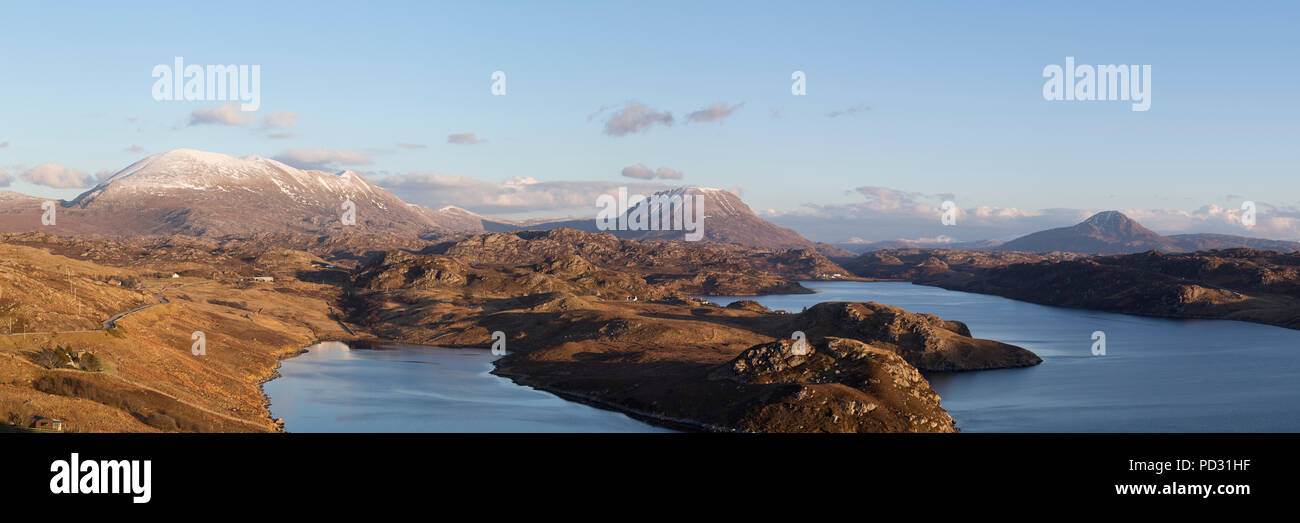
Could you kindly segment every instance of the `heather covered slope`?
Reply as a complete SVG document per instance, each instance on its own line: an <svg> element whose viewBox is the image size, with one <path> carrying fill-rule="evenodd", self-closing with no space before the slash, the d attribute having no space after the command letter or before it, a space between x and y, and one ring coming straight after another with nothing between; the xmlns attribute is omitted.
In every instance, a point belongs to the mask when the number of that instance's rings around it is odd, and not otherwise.
<svg viewBox="0 0 1300 523"><path fill-rule="evenodd" d="M45 235L23 235L21 244L0 242L0 377L0 423L27 427L37 416L62 419L66 431L84 432L189 431L212 432L276 431L277 427L269 417L259 383L272 376L280 358L317 339L348 336L330 312L340 289L331 285L298 280L291 275L312 270L312 255L278 250L230 253L207 249L203 242L154 246L62 239ZM238 274L280 274L275 283L252 283ZM196 356L192 353L196 330L205 333L206 355ZM113 265L122 249L128 253L142 248L146 255L130 255L131 264ZM190 267L200 276L169 277Z"/></svg>
<svg viewBox="0 0 1300 523"><path fill-rule="evenodd" d="M507 264L536 263L561 255L577 255L598 266L641 276L651 282L694 294L737 295L807 292L797 281L847 278L850 273L813 249L773 249L749 248L734 244L659 240L641 241L622 239L607 233L589 233L567 229L557 229L548 231L526 231L477 235L458 241L446 242L422 251L428 254L444 254L472 264Z"/></svg>

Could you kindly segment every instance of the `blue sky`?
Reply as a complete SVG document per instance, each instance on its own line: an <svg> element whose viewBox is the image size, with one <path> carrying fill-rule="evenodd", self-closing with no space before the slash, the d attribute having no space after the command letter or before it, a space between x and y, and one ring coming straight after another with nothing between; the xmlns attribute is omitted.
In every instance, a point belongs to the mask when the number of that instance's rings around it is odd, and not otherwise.
<svg viewBox="0 0 1300 523"><path fill-rule="evenodd" d="M350 151L369 161L327 167L355 169L373 181L422 172L429 186L406 185L398 195L423 204L447 204L514 217L574 213L572 208L491 205L492 193L538 182L536 191L582 191L584 182L641 183L620 174L626 166L665 167L683 173L682 179L653 181L730 188L775 221L821 228L814 239L952 236L964 239L1015 235L1017 230L1068 222L1092 210L1119 209L1142 214L1158 232L1232 231L1229 218L1242 199L1261 202L1261 215L1277 218L1249 235L1300 238L1299 104L1295 100L1300 52L1300 7L1287 1L1236 6L1209 2L1129 3L1088 2L1074 8L1039 2L833 3L799 2L564 2L261 2L23 3L7 6L0 48L0 163L14 192L68 199L85 189L36 185L21 174L48 161L85 174L119 169L150 153L179 148L283 158L292 150ZM150 71L176 56L191 64L260 64L262 107L249 125L189 125L192 113L220 102L154 101ZM1080 64L1151 64L1152 109L1136 113L1124 102L1050 102L1042 99L1043 68L1071 56ZM605 120L632 101L672 115L674 123L616 137L603 133ZM926 214L949 196L965 209L987 208L947 231ZM686 115L721 102L738 110L715 122L688 122ZM287 110L298 117L292 128L263 130L264 116ZM507 96L491 96L491 74L498 69L507 73ZM807 72L807 96L790 95L791 71ZM471 145L447 143L454 133L472 133L484 142ZM882 222L900 226L887 232L869 225Z"/></svg>

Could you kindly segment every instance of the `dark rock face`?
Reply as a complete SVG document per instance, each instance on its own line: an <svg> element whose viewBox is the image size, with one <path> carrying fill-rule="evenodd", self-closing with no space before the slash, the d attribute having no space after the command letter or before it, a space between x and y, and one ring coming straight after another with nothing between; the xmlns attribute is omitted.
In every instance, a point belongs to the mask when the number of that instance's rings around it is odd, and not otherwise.
<svg viewBox="0 0 1300 523"><path fill-rule="evenodd" d="M972 338L968 327L964 323L943 320L933 315L912 313L900 308L874 303L829 302L815 305L797 316L790 324L789 329L805 332L810 339L825 337L841 337L862 340L892 351L920 369L931 371L952 371L1031 366L1041 363L1041 359L1028 350L995 341Z"/></svg>
<svg viewBox="0 0 1300 523"><path fill-rule="evenodd" d="M853 339L829 337L814 343L786 340L760 344L744 351L733 360L715 368L709 378L748 384L790 386L786 393L751 407L740 422L742 428L800 423L805 430L826 431L956 432L955 422L940 406L940 398L916 369L890 350L876 347Z"/></svg>

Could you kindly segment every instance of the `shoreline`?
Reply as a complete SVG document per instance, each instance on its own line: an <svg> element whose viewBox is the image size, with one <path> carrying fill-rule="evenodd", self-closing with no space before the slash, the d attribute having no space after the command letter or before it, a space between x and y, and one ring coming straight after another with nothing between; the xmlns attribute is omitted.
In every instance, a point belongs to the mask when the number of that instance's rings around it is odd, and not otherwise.
<svg viewBox="0 0 1300 523"><path fill-rule="evenodd" d="M497 365L499 359L491 361L491 368L485 375L510 381L513 385L550 394L565 401L609 412L619 413L646 424L682 432L738 432L732 430L686 419L681 419L657 415L620 406L584 395L542 386L536 386L520 382L528 376L521 373L509 374L499 372ZM377 345L398 345L423 349L440 350L491 350L484 347L446 347L404 342L397 340L368 340L318 339L304 347L282 353L277 357L276 364L270 373L259 380L257 384L262 394L268 419L277 427L276 433L287 433L288 419L282 424L275 423L276 419L270 412L271 401L263 385L282 376L279 371L283 362L310 352L310 348L321 343L336 342L347 344L351 350L354 343L373 343Z"/></svg>

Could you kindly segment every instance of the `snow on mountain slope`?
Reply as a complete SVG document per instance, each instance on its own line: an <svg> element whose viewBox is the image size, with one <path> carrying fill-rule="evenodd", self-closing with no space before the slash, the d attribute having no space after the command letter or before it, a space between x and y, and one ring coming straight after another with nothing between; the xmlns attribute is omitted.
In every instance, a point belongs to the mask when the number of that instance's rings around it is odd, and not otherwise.
<svg viewBox="0 0 1300 523"><path fill-rule="evenodd" d="M735 194L724 189L692 186L685 186L658 192L631 206L627 214L631 215L644 206L649 212L658 212L659 207L649 202L651 196L660 196L659 200L690 196L694 201L703 201L704 217L703 223L704 240L731 243L763 248L812 248L815 244L794 230L778 226L761 218ZM685 232L678 230L661 230L657 231L609 231L621 237L636 239L660 238L665 239L684 239Z"/></svg>
<svg viewBox="0 0 1300 523"><path fill-rule="evenodd" d="M345 201L355 206L356 228L365 232L415 233L437 227L425 215L386 191L366 181L352 170L336 173L298 169L274 160L253 156L238 158L216 153L181 149L152 155L125 168L71 202L73 206L92 214L115 213L119 223L127 211L145 211L134 223L131 232L214 235L288 231L321 232L344 229Z"/></svg>

